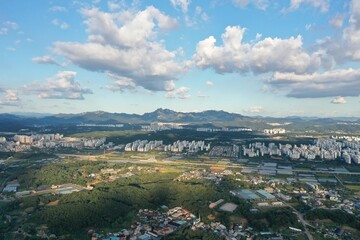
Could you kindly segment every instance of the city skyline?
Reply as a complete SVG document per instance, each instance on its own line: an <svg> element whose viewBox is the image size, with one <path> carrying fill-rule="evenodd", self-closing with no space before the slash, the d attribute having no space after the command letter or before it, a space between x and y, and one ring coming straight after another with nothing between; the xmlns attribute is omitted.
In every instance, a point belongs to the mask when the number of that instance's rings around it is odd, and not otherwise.
<svg viewBox="0 0 360 240"><path fill-rule="evenodd" d="M263 0L193 1L188 0L144 1L137 0L133 1L98 0L90 1L15 1L0 2L0 53L1 57L0 86L0 112L75 113L100 110L110 112L144 113L153 111L158 108L166 108L182 112L221 110L252 116L260 115L280 117L285 116L360 117L360 64L360 1L304 0L274 1Z"/></svg>

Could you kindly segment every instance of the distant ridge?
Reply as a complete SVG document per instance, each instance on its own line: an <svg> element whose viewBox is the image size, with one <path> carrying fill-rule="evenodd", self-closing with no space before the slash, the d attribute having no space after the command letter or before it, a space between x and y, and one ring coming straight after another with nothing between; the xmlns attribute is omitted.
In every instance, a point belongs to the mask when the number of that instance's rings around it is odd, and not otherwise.
<svg viewBox="0 0 360 240"><path fill-rule="evenodd" d="M236 113L231 113L220 110L210 110L199 112L179 112L168 109L159 108L152 112L141 114L113 113L102 111L86 112L74 114L59 114L44 116L34 113L20 115L22 113L10 114L6 113L0 114L0 130L7 131L13 126L50 125L70 125L86 123L113 124L121 123L130 124L144 124L152 122L162 122L191 123L196 125L215 124L225 126L247 126L256 129L258 128L263 129L272 127L269 123L285 123L292 122L291 127L295 128L295 124L303 129L305 122L308 127L316 124L335 125L341 122L360 123L360 118L341 117L331 118L304 117L292 116L280 118L259 116L253 117L246 116Z"/></svg>
<svg viewBox="0 0 360 240"><path fill-rule="evenodd" d="M54 114L47 113L43 113L29 112L12 112L8 114L24 117L39 117L37 118L44 117L54 115Z"/></svg>
<svg viewBox="0 0 360 240"><path fill-rule="evenodd" d="M157 122L192 122L196 123L209 122L226 122L244 119L250 117L246 117L240 114L230 113L223 111L219 111L211 110L200 112L178 112L168 109L164 109L160 108L154 111L142 114L112 113L100 111L80 113L78 114L59 114L42 118L43 121L52 122L56 123L65 120L74 123L94 123L98 122L105 123L134 123Z"/></svg>
<svg viewBox="0 0 360 240"><path fill-rule="evenodd" d="M153 112L147 113L141 115L141 119L145 121L150 121L173 122L216 122L223 121L227 122L239 119L249 118L242 115L233 113L229 113L224 111L219 111L211 110L200 112L177 112L172 110L159 108Z"/></svg>

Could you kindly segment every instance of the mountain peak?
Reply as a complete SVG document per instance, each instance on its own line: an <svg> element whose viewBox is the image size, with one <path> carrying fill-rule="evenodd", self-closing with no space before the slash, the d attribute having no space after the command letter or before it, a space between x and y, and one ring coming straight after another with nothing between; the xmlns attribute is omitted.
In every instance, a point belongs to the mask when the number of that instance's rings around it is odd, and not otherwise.
<svg viewBox="0 0 360 240"><path fill-rule="evenodd" d="M168 114L175 113L175 111L165 108L160 108L156 109L153 113L163 113Z"/></svg>

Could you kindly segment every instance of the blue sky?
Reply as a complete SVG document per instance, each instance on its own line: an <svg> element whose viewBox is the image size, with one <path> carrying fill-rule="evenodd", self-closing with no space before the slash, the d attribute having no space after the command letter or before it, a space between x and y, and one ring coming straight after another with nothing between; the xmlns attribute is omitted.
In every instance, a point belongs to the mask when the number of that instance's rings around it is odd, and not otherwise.
<svg viewBox="0 0 360 240"><path fill-rule="evenodd" d="M73 1L29 1L13 0L0 2L0 112L22 112L73 113L102 110L112 112L142 113L152 111L159 107L182 111L222 110L249 115L282 116L351 116L360 117L360 5L359 1L315 0L167 0L160 1L150 0L123 1L119 0Z"/></svg>

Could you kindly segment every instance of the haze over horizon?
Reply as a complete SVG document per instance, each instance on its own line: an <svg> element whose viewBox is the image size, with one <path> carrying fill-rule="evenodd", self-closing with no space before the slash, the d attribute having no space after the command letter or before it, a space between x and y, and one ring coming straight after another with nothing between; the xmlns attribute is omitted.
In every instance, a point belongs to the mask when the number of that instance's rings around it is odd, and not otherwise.
<svg viewBox="0 0 360 240"><path fill-rule="evenodd" d="M219 112L223 112L236 115L240 115L245 117L254 118L276 118L280 119L285 118L297 118L297 117L305 119L308 118L312 119L313 118L317 119L326 118L340 119L349 120L360 120L360 117L352 116L329 116L331 117L326 116L304 115L293 115L277 116L279 117L268 115L263 115L260 113L256 115L249 115L237 112L232 112L221 110L208 109L191 111L176 111L172 109L161 108L151 110L142 112L115 112L99 110L79 112L68 113L62 112L51 113L43 112L5 112L8 114L26 117L35 117L40 118L49 116L62 115L78 115L96 113L122 114L129 114L129 115L133 114L137 115L142 116L146 114L153 113L164 110L165 111L169 110L173 112L181 114L182 113L186 114L199 113L211 112L212 111ZM6 114L1 112L0 112L0 114Z"/></svg>
<svg viewBox="0 0 360 240"><path fill-rule="evenodd" d="M342 1L320 0L291 0L283 1L257 0L197 1L193 0L143 1L100 0L86 1L24 1L16 0L0 2L0 69L0 112L79 113L99 110L109 112L142 114L160 108L165 108L181 112L193 112L209 110L220 110L250 116L275 116L360 117L360 2L355 0Z"/></svg>

